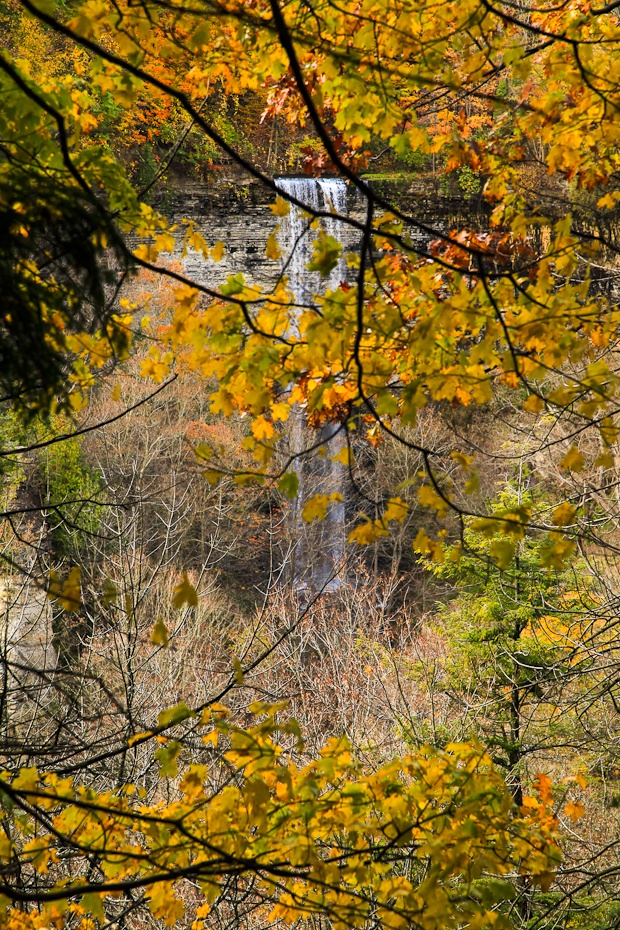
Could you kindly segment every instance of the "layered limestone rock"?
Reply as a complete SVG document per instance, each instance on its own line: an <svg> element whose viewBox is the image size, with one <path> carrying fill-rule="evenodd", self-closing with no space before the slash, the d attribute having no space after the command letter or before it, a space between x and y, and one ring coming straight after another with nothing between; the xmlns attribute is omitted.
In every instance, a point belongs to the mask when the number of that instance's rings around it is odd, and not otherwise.
<svg viewBox="0 0 620 930"><path fill-rule="evenodd" d="M230 275L242 273L248 283L254 283L263 288L272 286L284 269L284 261L270 261L265 254L266 239L280 221L269 209L275 198L273 192L254 182L244 184L220 182L217 186L193 185L175 189L168 201L158 206L177 224L189 219L195 224L210 245L222 241L225 248L223 259L216 263L191 250L183 257L180 245L174 256L189 277L210 288L218 289ZM406 230L415 245L423 249L438 233L465 226L477 229L487 228L489 207L478 200L437 196L431 192L383 181L379 192L409 215L416 217L420 225L411 225ZM345 201L339 212L362 224L366 216L365 200L356 190L335 179L282 178L291 184L343 184ZM341 222L338 232L346 250L357 249L360 239L360 230Z"/></svg>

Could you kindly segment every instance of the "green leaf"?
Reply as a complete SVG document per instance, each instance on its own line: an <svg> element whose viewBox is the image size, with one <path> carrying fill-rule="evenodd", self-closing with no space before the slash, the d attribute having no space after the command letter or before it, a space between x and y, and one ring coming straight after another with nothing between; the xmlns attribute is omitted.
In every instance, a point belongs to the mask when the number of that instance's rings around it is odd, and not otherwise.
<svg viewBox="0 0 620 930"><path fill-rule="evenodd" d="M505 879L491 878L484 879L482 897L492 903L498 903L513 900L516 895L516 891L512 883Z"/></svg>
<svg viewBox="0 0 620 930"><path fill-rule="evenodd" d="M158 727L166 727L175 725L193 716L194 712L187 706L185 702L182 702L161 712L158 717Z"/></svg>
<svg viewBox="0 0 620 930"><path fill-rule="evenodd" d="M245 280L243 274L239 273L238 274L229 276L226 282L221 286L220 291L223 296L233 296L242 292L245 285Z"/></svg>
<svg viewBox="0 0 620 930"><path fill-rule="evenodd" d="M86 913L91 915L101 922L103 922L105 918L105 914L102 897L99 893L91 892L82 896L80 903L84 908Z"/></svg>
<svg viewBox="0 0 620 930"><path fill-rule="evenodd" d="M178 768L176 761L182 745L177 741L170 741L167 745L156 751L154 755L160 766L159 776L172 778L176 776L178 772Z"/></svg>
<svg viewBox="0 0 620 930"><path fill-rule="evenodd" d="M294 499L298 495L299 489L299 479L296 472L291 472L282 476L278 484L278 490L283 494L290 499Z"/></svg>
<svg viewBox="0 0 620 930"><path fill-rule="evenodd" d="M115 601L119 594L119 590L113 582L109 579L107 579L102 593L102 601L105 607L107 606Z"/></svg>
<svg viewBox="0 0 620 930"><path fill-rule="evenodd" d="M321 230L314 243L312 260L307 265L308 270L320 273L321 277L327 277L338 263L342 250L342 244L336 240L333 236L326 234Z"/></svg>

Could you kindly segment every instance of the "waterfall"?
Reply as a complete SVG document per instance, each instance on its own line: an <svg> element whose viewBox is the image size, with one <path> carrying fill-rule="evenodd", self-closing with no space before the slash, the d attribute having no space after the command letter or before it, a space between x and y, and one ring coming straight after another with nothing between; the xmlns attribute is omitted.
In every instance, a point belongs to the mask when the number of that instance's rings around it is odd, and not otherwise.
<svg viewBox="0 0 620 930"><path fill-rule="evenodd" d="M312 294L338 286L344 276L343 262L339 262L327 279L321 279L318 274L309 272L306 267L312 256L312 247L317 231L309 229L309 221L298 208L292 205L289 214L283 219L279 234L279 242L288 275L290 288L299 303L312 302ZM335 216L321 220L324 231L338 240L342 237L342 224L337 217L347 213L347 187L342 179L283 178L275 180L277 187L306 205L311 211L331 211Z"/></svg>
<svg viewBox="0 0 620 930"><path fill-rule="evenodd" d="M346 467L332 459L346 446L346 437L338 422L329 422L319 430L309 428L304 409L298 408L291 416L290 452L299 456L294 466L299 478L299 491L292 508L292 583L296 593L337 590L342 583L341 572L345 546L345 509L344 498ZM281 223L278 238L289 288L297 304L306 305L314 303L314 295L336 288L345 279L346 269L342 259L325 279L307 269L317 231L310 229L310 219L299 209L291 204L291 210ZM324 231L338 240L342 241L343 225L338 216L347 215L347 187L342 179L283 178L275 180L277 187L307 206L309 210L331 212L334 216L320 220ZM301 513L305 501L317 493L335 493L343 494L343 501L331 503L325 520L313 525L303 524ZM319 442L320 450L304 452Z"/></svg>

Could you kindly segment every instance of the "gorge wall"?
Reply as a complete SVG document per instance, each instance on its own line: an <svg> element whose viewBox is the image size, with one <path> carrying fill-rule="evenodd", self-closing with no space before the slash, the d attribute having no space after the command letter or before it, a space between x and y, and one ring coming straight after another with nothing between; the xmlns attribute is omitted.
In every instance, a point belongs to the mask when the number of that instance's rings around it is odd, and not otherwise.
<svg viewBox="0 0 620 930"><path fill-rule="evenodd" d="M275 195L256 182L242 184L236 181L228 183L176 186L157 207L175 222L191 219L211 245L218 241L224 242L225 252L221 262L204 261L202 255L190 251L182 261L186 273L200 283L215 288L221 285L229 275L242 272L248 281L263 286L271 284L280 272L282 265L266 259L265 244L268 235L276 227L278 220L269 209ZM379 192L403 211L436 232L429 235L413 225L407 229L415 244L423 247L438 233L466 226L477 229L487 228L490 209L479 197L469 199L439 196L416 185L384 181L375 183ZM365 202L355 189L347 187L345 210L353 219L363 222L365 218ZM341 223L341 232L345 249L354 250L359 240L359 231ZM180 248L174 257L181 262Z"/></svg>

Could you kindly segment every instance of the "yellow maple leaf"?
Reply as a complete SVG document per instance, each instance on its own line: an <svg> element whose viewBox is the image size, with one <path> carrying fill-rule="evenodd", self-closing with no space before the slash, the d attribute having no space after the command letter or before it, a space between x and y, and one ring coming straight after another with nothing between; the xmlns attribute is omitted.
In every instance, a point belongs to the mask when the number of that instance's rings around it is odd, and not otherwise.
<svg viewBox="0 0 620 930"><path fill-rule="evenodd" d="M270 207L271 212L275 215L280 217L284 217L290 213L290 204L283 198L277 195L275 202Z"/></svg>
<svg viewBox="0 0 620 930"><path fill-rule="evenodd" d="M160 359L150 357L143 360L140 367L140 371L141 377L150 379L157 383L161 383L168 374L170 370L168 365Z"/></svg>
<svg viewBox="0 0 620 930"><path fill-rule="evenodd" d="M331 461L337 462L343 465L348 467L352 465L353 461L353 454L352 450L347 447L343 447L336 455L330 457Z"/></svg>
<svg viewBox="0 0 620 930"><path fill-rule="evenodd" d="M153 246L142 243L133 250L133 254L140 260L150 263L157 261L159 251Z"/></svg>
<svg viewBox="0 0 620 930"><path fill-rule="evenodd" d="M516 541L508 539L497 539L492 542L489 551L490 556L494 559L498 567L502 570L509 566L514 556L516 548Z"/></svg>
<svg viewBox="0 0 620 930"><path fill-rule="evenodd" d="M271 439L274 435L275 431L272 423L267 420L264 416L258 416L252 423L251 429L254 436L258 441Z"/></svg>
<svg viewBox="0 0 620 930"><path fill-rule="evenodd" d="M597 458L593 464L597 467L602 467L606 469L610 469L614 466L615 460L613 454L607 453L601 453Z"/></svg>
<svg viewBox="0 0 620 930"><path fill-rule="evenodd" d="M335 492L329 495L325 494L316 494L305 503L302 509L302 520L305 522L312 522L315 520L323 520L326 516L328 507L330 502L342 501L342 494Z"/></svg>
<svg viewBox="0 0 620 930"><path fill-rule="evenodd" d="M369 545L375 542L378 538L388 536L388 531L381 521L377 520L373 521L368 520L354 528L348 536L348 542L354 542L361 546Z"/></svg>
<svg viewBox="0 0 620 930"><path fill-rule="evenodd" d="M191 607L198 606L198 598L196 590L190 583L186 572L184 572L180 583L175 587L173 592L172 603L175 608L180 609L185 604Z"/></svg>
<svg viewBox="0 0 620 930"><path fill-rule="evenodd" d="M394 520L401 524L406 517L409 510L408 504L399 497L389 499L388 504L383 515L383 521L388 522Z"/></svg>
<svg viewBox="0 0 620 930"><path fill-rule="evenodd" d="M326 494L316 494L304 503L302 510L302 520L305 522L312 522L315 520L323 520L326 516L329 503L329 496Z"/></svg>
<svg viewBox="0 0 620 930"><path fill-rule="evenodd" d="M538 796L543 803L551 805L553 801L553 785L551 780L545 773L538 773L534 780L534 787Z"/></svg>
<svg viewBox="0 0 620 930"><path fill-rule="evenodd" d="M584 458L582 454L578 449L576 445L572 445L559 464L564 471L581 472L584 467Z"/></svg>
<svg viewBox="0 0 620 930"><path fill-rule="evenodd" d="M440 517L446 514L449 506L446 500L440 496L434 488L429 485L424 485L418 489L418 498L420 503L423 506L435 509Z"/></svg>
<svg viewBox="0 0 620 930"><path fill-rule="evenodd" d="M222 241L218 241L215 245L211 250L211 257L214 262L219 262L223 259L225 249Z"/></svg>
<svg viewBox="0 0 620 930"><path fill-rule="evenodd" d="M570 817L571 821L575 823L585 815L585 808L581 802L577 802L569 801L566 805L564 809L565 814Z"/></svg>
<svg viewBox="0 0 620 930"><path fill-rule="evenodd" d="M286 421L289 417L291 408L289 404L284 402L280 402L272 405L271 408L271 416L274 421Z"/></svg>
<svg viewBox="0 0 620 930"><path fill-rule="evenodd" d="M156 237L154 243L154 247L158 252L165 251L170 253L174 251L176 243L174 236L167 232L163 232Z"/></svg>
<svg viewBox="0 0 620 930"><path fill-rule="evenodd" d="M555 509L552 518L552 522L557 526L564 526L573 522L576 514L576 508L566 502L564 502Z"/></svg>
<svg viewBox="0 0 620 930"><path fill-rule="evenodd" d="M205 240L201 233L195 229L193 229L188 234L185 241L186 246L197 252L201 253L205 259L209 257L209 250Z"/></svg>
<svg viewBox="0 0 620 930"><path fill-rule="evenodd" d="M441 563L445 561L445 552L441 543L430 538L424 529L420 529L417 534L412 546L414 551L429 558L434 562Z"/></svg>
<svg viewBox="0 0 620 930"><path fill-rule="evenodd" d="M613 209L618 199L618 192L611 192L613 193L608 193L601 197L597 202L596 206L600 209Z"/></svg>
<svg viewBox="0 0 620 930"><path fill-rule="evenodd" d="M158 619L153 628L150 638L150 642L154 645L161 645L165 647L168 646L169 642L168 631L166 626L162 619Z"/></svg>
<svg viewBox="0 0 620 930"><path fill-rule="evenodd" d="M265 252L266 257L271 260L276 260L280 258L281 252L277 239L276 231L274 231L268 236Z"/></svg>
<svg viewBox="0 0 620 930"><path fill-rule="evenodd" d="M531 394L528 398L523 405L523 409L531 412L536 413L540 412L544 408L544 404L541 398L535 394Z"/></svg>
<svg viewBox="0 0 620 930"><path fill-rule="evenodd" d="M81 571L79 566L74 566L65 580L62 584L56 571L50 571L50 582L48 590L48 597L52 599L57 599L59 604L66 612L70 613L76 611L81 605Z"/></svg>
<svg viewBox="0 0 620 930"><path fill-rule="evenodd" d="M469 456L465 454L455 450L450 453L451 458L466 471L468 471L471 465L474 460L474 456Z"/></svg>

